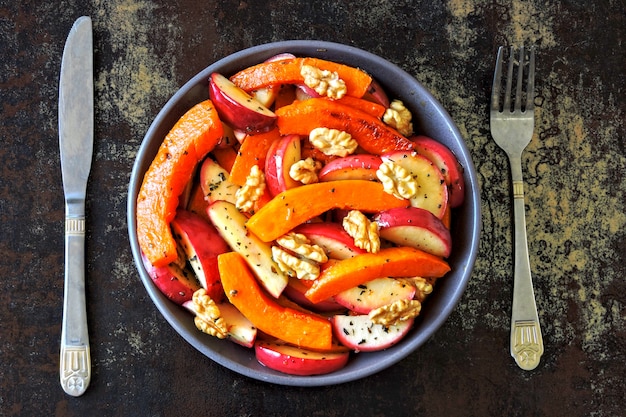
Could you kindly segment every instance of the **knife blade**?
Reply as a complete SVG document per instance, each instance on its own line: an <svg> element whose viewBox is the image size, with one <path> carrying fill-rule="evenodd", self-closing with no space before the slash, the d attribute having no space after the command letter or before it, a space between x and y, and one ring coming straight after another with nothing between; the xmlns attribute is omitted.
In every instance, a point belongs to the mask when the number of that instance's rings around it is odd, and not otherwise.
<svg viewBox="0 0 626 417"><path fill-rule="evenodd" d="M65 242L64 295L60 355L60 381L63 389L68 395L81 396L88 387L91 377L91 363L86 308L85 279L85 205L87 185L91 164L93 148L93 44L92 23L90 17L84 15L75 21L66 41L63 54L59 84L58 122L61 168L65 202Z"/></svg>

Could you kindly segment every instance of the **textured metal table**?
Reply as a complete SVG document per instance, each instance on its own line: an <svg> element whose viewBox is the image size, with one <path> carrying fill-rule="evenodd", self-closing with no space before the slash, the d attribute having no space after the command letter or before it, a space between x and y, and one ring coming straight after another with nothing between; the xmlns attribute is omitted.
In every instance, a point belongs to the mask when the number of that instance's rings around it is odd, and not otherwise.
<svg viewBox="0 0 626 417"><path fill-rule="evenodd" d="M0 2L1 105L0 150L0 416L174 416L178 415L235 416L615 416L623 414L623 382L626 371L626 129L625 125L626 5L624 1L493 2L485 0L413 1L208 1L92 0L60 3ZM191 347L164 321L147 296L132 262L126 230L126 194L132 163L144 133L161 106L189 77L221 57L250 46L284 39L319 39L345 43L378 54L415 75L444 105L456 121L472 153L481 184L483 211L482 247L467 291L449 320L428 343L399 364L366 379L328 388L292 388L255 382L218 366ZM96 122L94 158L88 198L87 290L94 377L86 394L78 399L64 395L57 378L63 284L63 205L56 124L58 75L64 39L76 16L89 15L94 19ZM506 157L489 136L488 103L497 45L523 43L537 44L537 132L524 155L529 249L546 350L539 368L530 372L520 370L509 355L509 323L512 287L510 184Z"/></svg>

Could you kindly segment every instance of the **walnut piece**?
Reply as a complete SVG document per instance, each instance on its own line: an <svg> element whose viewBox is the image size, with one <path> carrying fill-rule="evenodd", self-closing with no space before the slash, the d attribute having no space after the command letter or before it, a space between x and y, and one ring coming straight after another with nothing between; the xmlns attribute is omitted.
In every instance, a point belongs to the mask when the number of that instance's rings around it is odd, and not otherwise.
<svg viewBox="0 0 626 417"><path fill-rule="evenodd" d="M409 136L413 134L412 115L410 111L405 107L402 101L398 100L393 100L390 104L389 108L386 109L382 119L386 124L396 129L400 133L405 136Z"/></svg>
<svg viewBox="0 0 626 417"><path fill-rule="evenodd" d="M405 299L399 300L385 306L380 307L369 312L368 316L372 322L386 326L398 324L399 322L408 320L418 316L421 310L421 302L417 300L408 300Z"/></svg>
<svg viewBox="0 0 626 417"><path fill-rule="evenodd" d="M322 166L321 162L317 161L310 157L309 157L293 164L290 168L289 174L291 178L304 184L310 184L318 182L318 173Z"/></svg>
<svg viewBox="0 0 626 417"><path fill-rule="evenodd" d="M326 70L322 70L314 66L308 65L303 65L301 68L301 74L304 78L304 82L308 87L312 88L315 92L321 96L326 96L330 98L337 99L342 98L347 92L347 88L344 81L340 79L337 72L333 72Z"/></svg>
<svg viewBox="0 0 626 417"><path fill-rule="evenodd" d="M357 149L358 145L357 141L353 139L351 135L344 131L322 127L319 127L312 130L309 134L309 140L312 145L326 155L333 155L343 157L353 153Z"/></svg>
<svg viewBox="0 0 626 417"><path fill-rule="evenodd" d="M401 280L409 285L412 285L416 290L414 297L418 301L422 302L432 293L433 289L433 283L426 279L421 277L413 277L409 278L402 278Z"/></svg>
<svg viewBox="0 0 626 417"><path fill-rule="evenodd" d="M263 194L266 186L264 173L260 170L258 166L254 165L251 169L249 175L247 176L245 184L235 193L236 199L235 205L238 209L245 212L249 212L253 209L255 204Z"/></svg>
<svg viewBox="0 0 626 417"><path fill-rule="evenodd" d="M376 175L381 182L385 191L399 198L404 198L409 199L416 195L417 191L417 182L410 174L408 170L392 161L387 160L382 163L377 170Z"/></svg>
<svg viewBox="0 0 626 417"><path fill-rule="evenodd" d="M321 263L328 261L328 257L322 248L315 244L311 244L310 240L303 234L292 232L290 232L276 239L276 242L281 246L307 259Z"/></svg>
<svg viewBox="0 0 626 417"><path fill-rule="evenodd" d="M203 332L221 339L227 338L228 334L227 324L221 315L220 309L211 297L207 294L205 288L198 289L200 290L195 291L192 298L193 308L196 314L194 321L197 328Z"/></svg>
<svg viewBox="0 0 626 417"><path fill-rule="evenodd" d="M295 276L299 279L306 280L315 280L320 274L320 267L316 262L308 259L296 256L286 251L278 246L272 246L272 258L277 264L280 270L290 276Z"/></svg>
<svg viewBox="0 0 626 417"><path fill-rule="evenodd" d="M364 214L357 210L352 210L343 218L343 227L346 231L354 240L356 246L371 253L377 253L380 249L380 241L378 223L376 222L371 222Z"/></svg>

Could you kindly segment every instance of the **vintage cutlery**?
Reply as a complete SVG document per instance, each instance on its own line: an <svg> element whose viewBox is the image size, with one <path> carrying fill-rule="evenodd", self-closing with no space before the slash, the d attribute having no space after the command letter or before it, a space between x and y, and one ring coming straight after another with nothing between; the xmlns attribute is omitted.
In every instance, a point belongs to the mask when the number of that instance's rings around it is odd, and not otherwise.
<svg viewBox="0 0 626 417"><path fill-rule="evenodd" d="M497 144L507 153L510 163L512 180L515 236L514 281L510 343L511 354L520 368L528 371L537 367L544 350L542 337L535 300L529 261L526 231L524 198L521 156L532 137L534 128L534 103L535 51L532 47L527 54L523 46L519 48L519 59L515 55L515 48L511 47L508 59L505 58L505 47L499 47L492 89L490 117L491 134ZM505 59L509 61L504 79L502 73ZM515 91L511 88L515 77L516 79ZM504 92L501 86L506 81Z"/></svg>
<svg viewBox="0 0 626 417"><path fill-rule="evenodd" d="M93 145L93 52L92 23L89 17L83 16L76 20L68 36L64 50L60 75L58 119L61 166L65 201L65 274L63 315L60 354L60 382L65 392L75 397L84 393L89 384L91 375L90 351L86 312L85 279L85 203L87 183L91 165Z"/></svg>

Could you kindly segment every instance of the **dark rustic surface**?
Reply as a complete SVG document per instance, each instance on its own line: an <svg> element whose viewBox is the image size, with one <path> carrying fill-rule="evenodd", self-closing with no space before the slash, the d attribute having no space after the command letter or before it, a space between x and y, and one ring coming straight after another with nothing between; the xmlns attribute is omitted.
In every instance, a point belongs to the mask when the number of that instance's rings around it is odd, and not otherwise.
<svg viewBox="0 0 626 417"><path fill-rule="evenodd" d="M626 5L624 0L495 2L490 0L406 1L369 0L349 1L204 1L101 0L48 2L0 0L1 107L0 145L0 416L402 416L623 416L623 381L626 376L626 240L626 142L625 135ZM126 227L126 192L133 159L152 118L177 88L210 63L242 48L284 39L321 39L353 45L387 58L414 75L442 102L456 121L474 157L482 189L483 225L482 245L473 276L462 301L446 324L426 345L392 368L360 381L327 388L293 388L269 385L239 376L205 358L180 338L158 313L143 288L130 256ZM86 394L78 399L65 396L58 383L58 351L62 310L63 208L57 134L57 84L63 45L73 21L80 15L92 15L95 35L96 137L88 205L88 307L94 376ZM496 46L522 43L538 45L537 130L523 157L530 253L546 349L541 365L530 373L517 368L508 352L512 260L508 163L489 135L487 107Z"/></svg>

